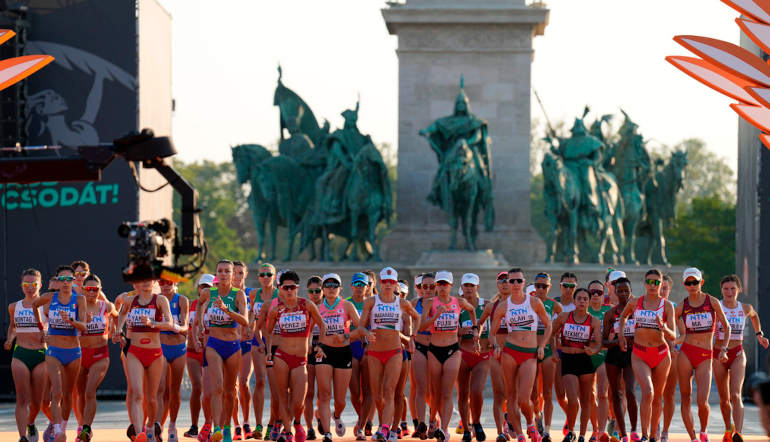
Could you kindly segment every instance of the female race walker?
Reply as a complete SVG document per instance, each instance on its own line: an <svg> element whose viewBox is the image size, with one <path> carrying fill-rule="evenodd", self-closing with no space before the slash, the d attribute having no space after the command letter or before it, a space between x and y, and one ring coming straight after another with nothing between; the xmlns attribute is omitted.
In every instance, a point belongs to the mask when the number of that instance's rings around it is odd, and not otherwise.
<svg viewBox="0 0 770 442"><path fill-rule="evenodd" d="M641 389L640 415L641 419L642 440L657 439L657 432L663 404L663 392L665 388L671 361L667 340L675 339L674 322L674 309L671 303L660 296L661 272L656 269L650 269L645 276L646 294L634 302L627 304L621 313L620 328L624 327L627 318L633 316L635 327L631 360L636 379ZM621 334L619 338L620 349L627 349L626 338Z"/></svg>
<svg viewBox="0 0 770 442"><path fill-rule="evenodd" d="M18 442L29 442L38 438L38 432L35 425L35 420L40 410L47 377L47 368L45 362L44 324L41 319L41 308L35 308L34 303L39 297L39 291L41 287L41 274L38 270L30 268L23 271L21 278L21 288L24 296L22 300L9 304L8 310L11 321L4 346L5 350L10 350L15 336L16 343L13 347L13 353L11 367L16 393L15 419L20 437Z"/></svg>
<svg viewBox="0 0 770 442"><path fill-rule="evenodd" d="M537 332L538 344L545 342L544 358L538 361L538 376L540 385L534 384L532 398L534 406L537 410L536 419L538 430L542 434L543 442L551 442L550 433L553 411L553 393L557 362L553 357L552 340L550 336L545 336L545 324L538 320L538 327ZM540 273L535 276L534 286L535 290L534 294L542 301L547 313L552 319L556 319L562 311L562 305L547 295L551 287L551 276L547 273Z"/></svg>
<svg viewBox="0 0 770 442"><path fill-rule="evenodd" d="M72 406L72 394L81 363L81 350L77 333L86 331L86 323L88 319L85 313L85 298L76 294L72 289L74 278L74 269L70 266L59 266L56 272L59 288L58 292L47 293L34 301L33 308L46 305L44 315L48 317L49 326L48 333L48 348L46 352L46 361L51 387L51 409L54 425L54 436L56 442L66 439L65 433L68 419Z"/></svg>
<svg viewBox="0 0 770 442"><path fill-rule="evenodd" d="M325 327L315 304L298 296L300 278L294 271L286 270L279 276L279 302L269 311L267 329L271 330L277 325L280 329L280 341L273 358L273 370L276 381L280 416L285 428L280 433L278 442L291 442L295 439L290 429L290 424L293 420L297 442L304 442L306 433L299 420L302 413L307 387L307 373L306 368L309 349L308 338L314 324L318 324L320 333L325 333ZM262 327L261 319L257 324L257 334ZM320 348L316 348L316 357L320 356Z"/></svg>
<svg viewBox="0 0 770 442"><path fill-rule="evenodd" d="M341 416L346 404L346 400L352 369L352 352L350 344L350 325L358 325L358 314L353 304L340 298L341 284L341 279L339 275L333 273L324 275L322 279L323 298L319 307L321 317L325 325L325 333L320 336L320 345L322 358L315 367L319 404L318 410L324 437L324 442L331 442L330 419L334 419L335 430L337 437L344 437L346 429L341 420ZM329 406L332 395L332 384L334 393L334 412L332 416Z"/></svg>
<svg viewBox="0 0 770 442"><path fill-rule="evenodd" d="M412 380L410 386L410 400L414 401L417 417L417 422L414 437L418 437L422 440L426 440L429 436L428 428L425 424L426 406L430 406L430 423L433 428L434 407L432 403L431 392L429 386L428 350L431 340L431 332L418 329L414 339L415 350L412 361ZM436 290L435 273L424 273L422 277L418 297L411 301L413 306L418 314L422 315L425 302L433 298Z"/></svg>
<svg viewBox="0 0 770 442"><path fill-rule="evenodd" d="M134 272L135 277L141 275L142 278L134 283L135 294L126 298L123 304L118 321L118 330L122 333L123 325L127 324L130 335L130 343L127 350L126 363L128 371L128 381L133 392L129 415L134 429L140 429L134 442L160 440L162 431L159 421L152 424L153 417L157 416L157 395L163 368L163 364L160 334L160 330L174 330L168 302L165 297L153 293L155 282L150 268L140 268ZM147 426L143 429L144 415L148 417ZM118 340L117 334L112 340Z"/></svg>
<svg viewBox="0 0 770 442"><path fill-rule="evenodd" d="M601 324L599 319L588 313L590 294L586 288L578 288L573 294L574 311L560 313L553 326L555 339L562 356L553 356L561 360L561 370L568 402L566 427L568 431L564 441L569 442L575 440L574 432L578 409L580 407L580 431L579 442L584 442L588 423L590 417L595 377L595 368L591 359L601 348Z"/></svg>
<svg viewBox="0 0 770 442"><path fill-rule="evenodd" d="M551 320L540 299L526 294L523 290L526 285L523 270L519 268L513 268L508 271L511 294L502 308L495 311L492 323L492 330L496 330L504 320L508 332L504 348L496 347L496 354L503 354L501 361L509 406L508 421L520 419L517 413L513 413L511 404L517 403L527 423L527 431L532 442L540 442L542 438L534 424L534 412L530 398L537 371L537 359L543 359L546 342L537 343L537 331L538 317L545 325L545 337L551 336L552 327ZM518 434L519 442L524 442L525 438L524 434Z"/></svg>
<svg viewBox="0 0 770 442"><path fill-rule="evenodd" d="M720 302L731 328L726 363L718 360L718 349L714 349L714 358L712 362L716 383L720 398L720 407L726 430L722 442L742 442L742 437L744 410L742 399L742 387L745 376L746 358L743 348L743 334L746 318L750 319L758 342L763 348L768 348L768 339L764 337L759 316L750 304L740 302L736 299L743 289L738 275L730 275L722 278L720 285L723 298ZM717 340L724 342L726 334L719 323L717 329Z"/></svg>
<svg viewBox="0 0 770 442"><path fill-rule="evenodd" d="M681 344L681 354L678 360L679 385L682 404L691 404L692 378L696 378L698 413L700 423L700 442L708 442L707 428L710 410L708 400L710 392L712 368L711 361L714 347L718 350L718 361L727 362L727 344L731 330L721 306L717 299L701 291L703 280L701 272L696 268L687 268L683 274L683 282L688 295L676 308L676 316L680 335L674 343ZM697 441L695 433L691 407L685 406L680 408L684 425L692 441ZM717 320L721 323L726 337L714 345L714 332Z"/></svg>
<svg viewBox="0 0 770 442"><path fill-rule="evenodd" d="M200 317L204 306L209 320L209 334L205 350L205 359L208 365L208 373L212 383L212 415L215 426L211 437L213 442L232 442L232 432L229 424L233 409L237 404L235 393L235 385L240 368L241 348L238 326L248 326L248 315L245 293L232 285L233 263L228 260L222 260L217 264L216 271L217 284L213 287L202 291L197 307ZM203 318L197 318L199 325Z"/></svg>
<svg viewBox="0 0 770 442"><path fill-rule="evenodd" d="M202 376L203 352L198 350L204 348L200 339L201 335L195 327L195 320L198 300L196 298L189 307L186 359L187 371L191 386L191 393L189 401L191 420L191 428L183 434L188 438L195 438L198 434L198 427L200 411L203 405L204 415L204 420L208 421L205 417L209 415L210 411L210 403L201 401L202 387ZM198 298L203 288L209 288L213 286L214 276L210 274L202 274L198 281L197 290Z"/></svg>
<svg viewBox="0 0 770 442"><path fill-rule="evenodd" d="M407 314L411 316L416 330L419 326L419 315L408 301L398 298L395 294L398 276L396 270L390 267L385 267L380 273L381 292L366 300L360 324L369 324L367 358L368 357L370 386L381 420L380 428L375 435L377 441L397 440L396 431L391 432L389 424L394 420L394 396L395 385L401 370L401 365L403 360L401 339L402 315Z"/></svg>
<svg viewBox="0 0 770 442"><path fill-rule="evenodd" d="M156 420L164 424L166 417L169 417L168 436L168 442L178 442L176 422L181 402L181 387L186 363L189 303L188 299L178 293L176 283L170 280L160 279L159 282L161 294L169 301L172 322L175 330L167 331L162 331L160 336L163 355L166 361L164 365L158 394L159 412Z"/></svg>
<svg viewBox="0 0 770 442"><path fill-rule="evenodd" d="M81 367L77 380L77 406L81 407L80 413L83 420L82 428L77 440L86 441L92 440L92 426L97 409L96 391L105 376L110 363L108 343L109 339L108 334L111 329L111 322L117 320L118 314L111 302L99 299L99 295L102 288L100 279L95 275L91 274L85 278L82 288L86 301L85 309L86 315L91 318L86 325L87 329L79 338L82 352Z"/></svg>
<svg viewBox="0 0 770 442"><path fill-rule="evenodd" d="M478 325L474 323L469 312L463 310L460 314L461 338L460 342L461 360L457 383L458 387L458 408L462 422L470 424L464 428L463 441L470 442L474 435L478 442L483 442L486 438L480 419L483 406L483 397L489 366L489 361L492 353L489 335L490 324L488 319ZM468 273L462 276L462 296L475 310L476 318L481 318L485 309L485 300L478 295L478 289L480 281L478 275L472 273ZM474 331L480 328L480 333L477 347Z"/></svg>
<svg viewBox="0 0 770 442"><path fill-rule="evenodd" d="M624 414L624 409L627 410L632 429L636 429L637 419L637 404L634 392L634 375L631 363L631 349L628 341L633 339L634 333L634 318L627 318L622 329L620 327L620 314L625 309L631 294L631 282L625 277L619 277L615 280L611 275L609 283L614 285L614 292L618 301L617 305L605 313L602 327L603 345L608 349L605 361L612 407L619 436L623 442L628 442ZM625 394L626 408L621 402L621 388L625 384ZM626 348L621 348L619 344L619 337L622 333L626 341ZM612 434L613 441L617 442L617 436ZM636 432L632 432L632 436L636 436Z"/></svg>
<svg viewBox="0 0 770 442"><path fill-rule="evenodd" d="M423 303L423 311L420 323L420 330L431 329L431 343L429 347L428 365L434 404L440 414L440 427L436 431L436 440L449 440L448 428L452 414L452 400L453 392L460 366L461 356L458 335L460 314L463 310L469 313L472 325L473 349L476 355L479 351L479 328L476 323L477 319L474 307L464 299L451 296L451 291L453 284L453 276L451 272L445 271L439 271L436 275L437 295Z"/></svg>

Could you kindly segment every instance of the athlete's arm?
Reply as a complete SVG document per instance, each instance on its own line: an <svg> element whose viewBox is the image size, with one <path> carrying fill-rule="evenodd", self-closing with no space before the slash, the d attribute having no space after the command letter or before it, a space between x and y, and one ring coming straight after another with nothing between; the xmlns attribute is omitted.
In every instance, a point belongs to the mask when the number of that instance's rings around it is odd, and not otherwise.
<svg viewBox="0 0 770 442"><path fill-rule="evenodd" d="M743 303L744 312L746 316L750 319L758 341L763 348L767 349L770 343L767 338L763 335L759 316L754 308L749 304Z"/></svg>
<svg viewBox="0 0 770 442"><path fill-rule="evenodd" d="M236 307L237 311L231 310L226 306L219 296L215 302L217 306L226 313L229 317L242 326L248 326L248 322L247 313L244 313L247 307L245 294L242 290L238 290L236 297Z"/></svg>
<svg viewBox="0 0 770 442"><path fill-rule="evenodd" d="M664 324L661 319L657 316L664 338L669 341L673 341L676 337L675 325L674 316L674 311L673 304L669 301L665 299L664 308L666 316L666 321Z"/></svg>
<svg viewBox="0 0 770 442"><path fill-rule="evenodd" d="M171 317L169 301L165 296L156 296L156 304L160 309L163 315L162 321L153 322L152 327L162 330L171 331L177 331L180 327L172 321Z"/></svg>
<svg viewBox="0 0 770 442"><path fill-rule="evenodd" d="M422 314L420 320L420 324L419 331L427 331L444 310L444 307L440 305L437 307L435 316L430 316L431 309L432 311L433 298L427 300L423 300L423 309Z"/></svg>
<svg viewBox="0 0 770 442"><path fill-rule="evenodd" d="M179 320L181 324L179 328L179 333L186 336L188 332L189 302L186 296L180 296L179 299L180 311L179 316Z"/></svg>
<svg viewBox="0 0 770 442"><path fill-rule="evenodd" d="M613 319L612 315L613 307L604 313L603 322L603 335L602 339L604 347L611 347L617 344L617 336L613 339L609 339L610 333L613 329Z"/></svg>
<svg viewBox="0 0 770 442"><path fill-rule="evenodd" d="M530 301L533 308L543 324L545 325L544 336L546 336L546 339L542 340L542 341L538 347L538 352L543 351L547 341L547 336L548 337L551 336L552 330L552 323L551 319L545 309L544 305L541 300L535 297L530 297ZM539 355L540 359L542 359L543 355Z"/></svg>
<svg viewBox="0 0 770 442"><path fill-rule="evenodd" d="M720 303L717 299L707 294L707 301L711 303L711 305L715 312L717 319L722 325L724 332L724 339L718 339L715 341L715 345L720 351L721 356L724 352L724 357L718 358L721 360L727 360L727 345L729 341L731 333L731 328Z"/></svg>
<svg viewBox="0 0 770 442"><path fill-rule="evenodd" d="M13 320L15 311L15 307L16 303L12 303L8 305L9 318L10 318L7 334L7 338L4 344L5 350L10 350L16 335L15 330L15 324Z"/></svg>
<svg viewBox="0 0 770 442"><path fill-rule="evenodd" d="M40 295L34 302L33 300L33 308L36 309L39 307L50 303L52 299L52 297L55 292L50 292L50 291ZM74 291L73 294L74 296Z"/></svg>
<svg viewBox="0 0 770 442"><path fill-rule="evenodd" d="M674 345L681 345L684 341L686 337L686 326L684 321L682 317L683 313L683 303L679 303L675 309L675 318L678 336L673 342Z"/></svg>
<svg viewBox="0 0 770 442"><path fill-rule="evenodd" d="M320 336L324 336L326 333L326 328L325 323L320 315L318 307L312 302L306 302L307 309L311 316L314 321L318 324L319 328Z"/></svg>
<svg viewBox="0 0 770 442"><path fill-rule="evenodd" d="M207 304L210 298L210 288L205 288L201 290L199 298L196 306L195 327L196 331L204 329L203 319L204 313L204 305Z"/></svg>
<svg viewBox="0 0 770 442"><path fill-rule="evenodd" d="M591 316L592 334L592 340L589 346L586 347L586 353L590 356L597 354L601 350L602 346L601 328L601 324L598 318Z"/></svg>

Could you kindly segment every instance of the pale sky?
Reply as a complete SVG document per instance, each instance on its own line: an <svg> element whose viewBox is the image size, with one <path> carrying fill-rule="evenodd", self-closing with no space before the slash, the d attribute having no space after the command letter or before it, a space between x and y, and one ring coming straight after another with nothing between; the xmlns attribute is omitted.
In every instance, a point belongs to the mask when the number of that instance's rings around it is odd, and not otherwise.
<svg viewBox="0 0 770 442"><path fill-rule="evenodd" d="M181 160L231 161L229 146L242 143L274 144L279 135L278 109L272 105L279 61L283 68L283 82L307 101L318 119L328 118L334 128L342 125L341 111L354 106L360 93L359 128L379 143L397 144L397 117L398 59L396 55L397 39L388 33L380 12L386 2L378 0L159 0L173 16L173 92L176 103L172 133ZM734 169L737 157L737 117L727 105L732 101L696 82L663 60L666 55L690 55L671 39L676 34L703 35L737 43L740 31L734 21L738 14L718 0L549 0L550 19L544 35L535 38L532 83L540 95L551 120L565 119L571 122L588 103L596 113L619 113L621 106L640 126L640 132L654 144L673 144L687 137L702 137L710 149L727 158ZM544 119L535 99L531 100L533 118Z"/></svg>

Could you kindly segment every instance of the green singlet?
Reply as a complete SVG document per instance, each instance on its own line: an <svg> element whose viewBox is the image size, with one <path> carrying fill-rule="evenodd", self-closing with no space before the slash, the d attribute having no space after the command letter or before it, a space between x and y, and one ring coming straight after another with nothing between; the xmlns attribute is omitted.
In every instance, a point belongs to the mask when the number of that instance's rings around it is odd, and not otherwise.
<svg viewBox="0 0 770 442"><path fill-rule="evenodd" d="M229 328L234 328L238 325L229 315L214 305L214 303L217 297L221 298L224 304L229 310L237 312L236 297L239 289L232 287L230 292L225 296L220 296L216 287L212 287L210 290L210 298L208 307L210 327Z"/></svg>
<svg viewBox="0 0 770 442"><path fill-rule="evenodd" d="M469 327L473 324L470 323L470 314L467 310L462 310L459 319L461 328ZM487 339L489 334L489 319L487 319L481 327L480 339ZM477 320L482 316L484 309L484 298L479 298L478 304L475 310ZM473 339L473 333L461 335L461 339Z"/></svg>
<svg viewBox="0 0 770 442"><path fill-rule="evenodd" d="M554 316L553 312L554 310L555 300L549 297L546 297L546 300L543 302L546 313L551 319L553 322ZM544 360L552 356L553 352L550 343L545 345L544 350ZM537 335L544 335L545 329L545 325L537 318L538 323L537 330Z"/></svg>
<svg viewBox="0 0 770 442"><path fill-rule="evenodd" d="M604 314L612 308L612 306L606 305L602 305L599 310L595 310L589 306L587 310L590 315L599 319L600 323L603 327ZM595 369L602 365L605 361L607 352L605 348L598 353L591 356L591 360Z"/></svg>
<svg viewBox="0 0 770 442"><path fill-rule="evenodd" d="M348 301L352 303L357 311L360 317L363 311L364 301L358 302L354 301L354 300L352 296L345 299ZM350 327L350 331L356 330L355 329L355 325L354 327L351 323Z"/></svg>

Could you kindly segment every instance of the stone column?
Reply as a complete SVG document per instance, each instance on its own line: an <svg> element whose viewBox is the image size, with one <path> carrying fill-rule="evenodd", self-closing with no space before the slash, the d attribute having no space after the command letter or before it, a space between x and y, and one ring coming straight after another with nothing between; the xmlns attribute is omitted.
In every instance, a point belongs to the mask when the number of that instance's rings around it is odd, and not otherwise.
<svg viewBox="0 0 770 442"><path fill-rule="evenodd" d="M533 56L532 38L543 34L549 11L539 5L527 6L523 0L407 0L406 3L393 3L381 11L389 32L398 36L399 78L399 113L397 219L393 231L383 242L383 255L388 261L413 262L426 250L447 250L449 242L449 230L445 214L426 200L439 162L426 140L418 135L418 131L432 123L435 119L452 113L461 73L465 80L465 88L473 114L488 121L491 146L496 218L494 233L480 233L476 247L501 252L511 264L541 262L545 257L543 241L532 227L530 219L530 181L529 166L531 117L530 102L531 64ZM458 247L463 247L462 235L458 232Z"/></svg>

